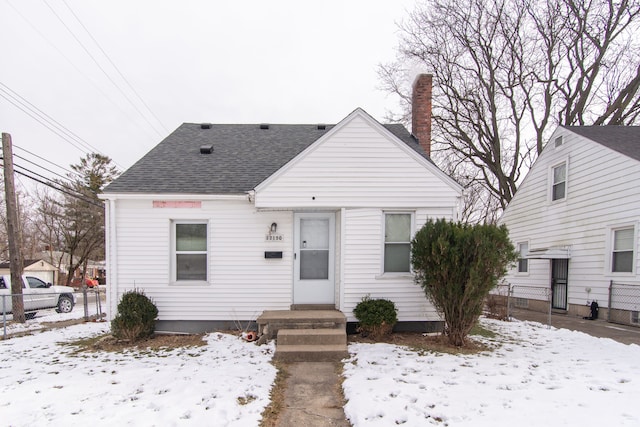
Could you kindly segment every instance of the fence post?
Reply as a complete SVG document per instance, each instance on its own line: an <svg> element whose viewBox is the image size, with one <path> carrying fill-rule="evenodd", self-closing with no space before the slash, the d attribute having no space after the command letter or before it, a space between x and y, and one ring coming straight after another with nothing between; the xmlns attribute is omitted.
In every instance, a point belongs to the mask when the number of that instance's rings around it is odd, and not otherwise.
<svg viewBox="0 0 640 427"><path fill-rule="evenodd" d="M2 301L3 321L3 339L6 339L7 334L6 323L6 304L5 306L6 296L4 295L2 295Z"/></svg>
<svg viewBox="0 0 640 427"><path fill-rule="evenodd" d="M88 288L85 283L82 287L83 300L84 314L84 318L85 322L88 322L89 318L88 307L88 295L87 290Z"/></svg>
<svg viewBox="0 0 640 427"><path fill-rule="evenodd" d="M608 301L607 318L607 322L611 322L611 318L612 300L612 296L613 280L610 280L610 283L608 291Z"/></svg>
<svg viewBox="0 0 640 427"><path fill-rule="evenodd" d="M511 321L511 307L510 303L512 291L512 286L509 282L508 286L507 299L507 317L508 321Z"/></svg>
<svg viewBox="0 0 640 427"><path fill-rule="evenodd" d="M546 294L548 302L548 329L550 329L551 325L552 305L552 294L551 289L547 288L546 289Z"/></svg>

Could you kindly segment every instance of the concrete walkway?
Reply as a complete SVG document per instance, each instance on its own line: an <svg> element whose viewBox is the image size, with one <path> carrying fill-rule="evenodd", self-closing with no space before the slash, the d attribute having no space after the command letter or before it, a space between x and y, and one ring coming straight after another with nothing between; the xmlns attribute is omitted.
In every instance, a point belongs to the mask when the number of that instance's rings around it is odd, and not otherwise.
<svg viewBox="0 0 640 427"><path fill-rule="evenodd" d="M285 364L284 368L289 375L286 381L285 400L284 408L279 418L278 427L327 427L331 426L350 427L350 423L346 421L343 409L344 402L342 396L339 370L340 364L331 362L297 362Z"/></svg>
<svg viewBox="0 0 640 427"><path fill-rule="evenodd" d="M574 315L552 313L551 318L551 326L558 328L563 328L583 332L596 337L605 338L609 338L625 344L633 344L640 345L640 328L632 326L622 325L610 323L603 319L591 320L587 320ZM547 325L549 321L549 313L542 313L528 310L518 309L513 309L511 314L513 318L520 320L526 320L539 322Z"/></svg>

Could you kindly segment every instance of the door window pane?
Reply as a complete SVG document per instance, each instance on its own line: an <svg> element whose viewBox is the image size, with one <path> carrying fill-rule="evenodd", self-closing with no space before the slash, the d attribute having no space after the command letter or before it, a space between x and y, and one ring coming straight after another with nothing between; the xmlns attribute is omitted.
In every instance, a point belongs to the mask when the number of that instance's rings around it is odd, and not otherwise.
<svg viewBox="0 0 640 427"><path fill-rule="evenodd" d="M329 219L301 219L300 228L301 226L300 249L328 249L329 245Z"/></svg>
<svg viewBox="0 0 640 427"><path fill-rule="evenodd" d="M300 255L300 280L326 280L329 276L329 250L301 250Z"/></svg>

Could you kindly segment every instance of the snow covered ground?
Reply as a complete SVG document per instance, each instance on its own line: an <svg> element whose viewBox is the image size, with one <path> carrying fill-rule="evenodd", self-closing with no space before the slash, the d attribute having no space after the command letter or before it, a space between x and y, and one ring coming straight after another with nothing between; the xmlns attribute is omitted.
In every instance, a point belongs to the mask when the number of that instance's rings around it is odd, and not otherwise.
<svg viewBox="0 0 640 427"><path fill-rule="evenodd" d="M207 336L208 346L161 351L130 351L119 353L102 352L73 354L75 348L63 343L108 332L109 323L87 323L21 337L0 342L0 388L4 396L0 401L0 424L4 426L73 425L111 426L115 425L176 426L186 425L213 426L257 426L263 409L269 402L269 392L277 371L270 363L274 348L272 344L260 346L245 342L234 336L214 333Z"/></svg>
<svg viewBox="0 0 640 427"><path fill-rule="evenodd" d="M536 322L501 322L484 319L481 324L499 334L496 338L483 340L499 347L493 351L472 355L455 355L427 353L423 355L389 344L350 344L351 359L345 363L345 381L343 386L347 400L345 413L355 427L404 425L409 426L437 425L460 426L640 426L640 346L621 344L609 339L595 338L582 333L561 329L550 329Z"/></svg>
<svg viewBox="0 0 640 427"><path fill-rule="evenodd" d="M343 387L348 401L344 411L354 426L422 426L426 425L471 426L640 426L640 346L623 344L566 330L552 329L537 323L482 320L484 326L498 333L494 339L483 339L495 350L473 355L453 355L438 353L418 353L389 344L353 344L348 347L352 357L345 362ZM273 344L257 346L232 336L214 333L207 336L208 346L152 351L101 352L73 354L75 348L63 343L108 332L109 323L87 323L0 341L0 385L4 398L0 400L0 424L14 426L49 425L116 425L175 426L190 425L225 426L257 426L276 373L270 362L274 349Z"/></svg>

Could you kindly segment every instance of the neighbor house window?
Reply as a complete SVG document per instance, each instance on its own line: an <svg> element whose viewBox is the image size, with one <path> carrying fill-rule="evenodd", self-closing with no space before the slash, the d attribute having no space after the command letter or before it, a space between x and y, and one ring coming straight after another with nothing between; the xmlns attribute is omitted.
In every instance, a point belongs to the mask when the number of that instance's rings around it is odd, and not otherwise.
<svg viewBox="0 0 640 427"><path fill-rule="evenodd" d="M528 271L528 258L527 260L526 256L528 253L528 242L523 242L525 243L519 243L518 246L519 259L518 260L518 272L523 273L529 272Z"/></svg>
<svg viewBox="0 0 640 427"><path fill-rule="evenodd" d="M207 223L199 222L174 222L174 257L175 281L207 281L208 237L208 227Z"/></svg>
<svg viewBox="0 0 640 427"><path fill-rule="evenodd" d="M632 272L634 253L634 227L619 229L613 231L613 240L612 263L612 272Z"/></svg>
<svg viewBox="0 0 640 427"><path fill-rule="evenodd" d="M567 173L566 162L553 168L553 174L552 197L552 201L564 199L566 196L566 179Z"/></svg>
<svg viewBox="0 0 640 427"><path fill-rule="evenodd" d="M385 213L384 244L384 273L391 273L410 272L410 250L411 234L412 214L408 213Z"/></svg>

